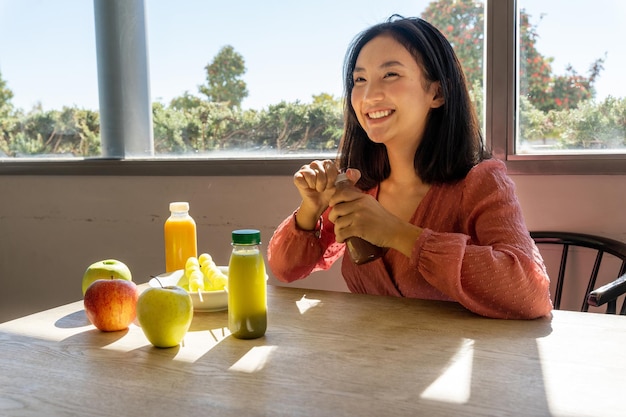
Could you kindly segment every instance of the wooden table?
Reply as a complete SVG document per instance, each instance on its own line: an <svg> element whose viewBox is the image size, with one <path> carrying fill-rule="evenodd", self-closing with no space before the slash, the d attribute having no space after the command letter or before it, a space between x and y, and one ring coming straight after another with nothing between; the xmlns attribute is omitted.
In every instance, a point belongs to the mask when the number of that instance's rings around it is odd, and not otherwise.
<svg viewBox="0 0 626 417"><path fill-rule="evenodd" d="M370 296L269 286L269 315L267 336L254 340L238 340L228 335L226 312L196 314L183 347L158 349L151 346L139 328L133 325L127 332L102 333L88 323L81 301L0 324L0 415L5 416L257 416L625 416L626 360L626 317L599 314L555 311L553 318L530 321L506 321L479 317L452 303Z"/></svg>

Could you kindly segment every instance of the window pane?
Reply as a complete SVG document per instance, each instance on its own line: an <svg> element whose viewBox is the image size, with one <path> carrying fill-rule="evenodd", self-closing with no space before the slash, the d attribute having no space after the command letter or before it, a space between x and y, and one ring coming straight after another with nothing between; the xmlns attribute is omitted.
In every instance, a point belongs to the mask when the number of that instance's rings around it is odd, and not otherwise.
<svg viewBox="0 0 626 417"><path fill-rule="evenodd" d="M0 157L61 156L66 157L81 156L86 153L99 155L98 87L97 82L93 2L82 0L37 1L33 0L0 0Z"/></svg>
<svg viewBox="0 0 626 417"><path fill-rule="evenodd" d="M196 0L145 0L155 158L229 157L233 158L335 155L342 131L342 65L348 45L358 32L395 14L423 17L439 28L452 42L464 66L479 113L483 117L483 74L484 8L482 0L393 0L384 2L369 0L298 2L288 0L223 2ZM66 156L71 158L101 156L93 2L86 0L0 0L0 157Z"/></svg>
<svg viewBox="0 0 626 417"><path fill-rule="evenodd" d="M455 45L475 87L475 95L482 108L483 5L470 0L433 2L425 1L340 1L326 0L313 2L273 1L241 1L235 6L225 2L178 1L175 12L163 1L147 0L147 7L154 114L154 140L157 155L257 155L273 156L323 154L336 155L342 131L342 65L348 45L358 32L397 13L406 16L422 16L441 29ZM212 85L210 71L231 81L229 91L219 90L218 85Z"/></svg>
<svg viewBox="0 0 626 417"><path fill-rule="evenodd" d="M518 21L519 85L516 145L516 154L571 154L626 153L626 85L623 81L623 70L626 66L623 42L626 37L626 28L623 23L626 16L626 3L620 0L596 0L592 2L561 0L521 0Z"/></svg>

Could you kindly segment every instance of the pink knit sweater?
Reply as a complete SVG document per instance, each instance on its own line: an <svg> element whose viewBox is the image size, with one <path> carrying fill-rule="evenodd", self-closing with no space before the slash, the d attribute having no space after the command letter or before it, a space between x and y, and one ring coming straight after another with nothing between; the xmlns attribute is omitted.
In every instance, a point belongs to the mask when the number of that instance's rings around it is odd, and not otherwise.
<svg viewBox="0 0 626 417"><path fill-rule="evenodd" d="M415 243L410 258L391 248L385 257L363 265L356 265L346 256L342 263L342 274L351 292L428 299L456 301L477 314L493 318L530 319L548 315L552 309L549 292L549 280L541 257L526 228L513 184L506 174L504 163L497 160L487 160L474 167L463 180L453 184L433 185L415 211L411 223L424 229L420 237ZM323 216L321 233L299 230L292 214L279 225L269 243L268 250L268 264L277 279L288 283L305 277L314 271L327 269L344 254L345 244L335 242L333 223L328 221L328 209ZM376 197L378 191L376 187L368 192Z"/></svg>

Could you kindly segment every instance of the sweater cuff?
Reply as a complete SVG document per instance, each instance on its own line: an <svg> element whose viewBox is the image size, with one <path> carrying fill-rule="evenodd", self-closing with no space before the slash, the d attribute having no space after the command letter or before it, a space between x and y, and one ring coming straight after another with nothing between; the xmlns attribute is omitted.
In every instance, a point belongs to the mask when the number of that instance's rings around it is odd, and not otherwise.
<svg viewBox="0 0 626 417"><path fill-rule="evenodd" d="M410 261L413 267L417 267L420 263L420 258L422 251L422 249L426 241L434 232L430 229L422 229L422 232L418 238L415 242L413 247L411 256Z"/></svg>
<svg viewBox="0 0 626 417"><path fill-rule="evenodd" d="M323 218L324 217L320 216L315 228L312 230L307 230L303 229L298 226L296 218L297 210L293 213L292 217L295 229L300 232L305 233L312 233L316 238L320 238L321 236L323 225Z"/></svg>

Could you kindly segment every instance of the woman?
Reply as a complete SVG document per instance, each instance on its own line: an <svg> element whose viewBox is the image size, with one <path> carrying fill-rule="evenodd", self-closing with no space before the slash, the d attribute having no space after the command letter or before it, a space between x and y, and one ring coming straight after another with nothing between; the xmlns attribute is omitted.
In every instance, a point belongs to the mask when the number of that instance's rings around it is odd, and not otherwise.
<svg viewBox="0 0 626 417"><path fill-rule="evenodd" d="M507 176L503 162L492 159L484 149L482 137L461 66L450 44L436 28L421 19L394 17L367 30L356 38L347 54L345 66L345 129L337 165L331 161L315 161L302 167L293 177L302 200L298 209L277 228L268 246L268 263L278 280L289 282L306 277L313 271L327 269L344 254L346 238L357 236L388 250L383 257L359 266L346 257L342 264L342 274L351 292L456 301L477 314L497 318L530 319L548 315L552 308L549 293L549 281L542 259L526 228L512 182ZM334 184L340 169L347 169L348 178L359 188L336 189Z"/></svg>

